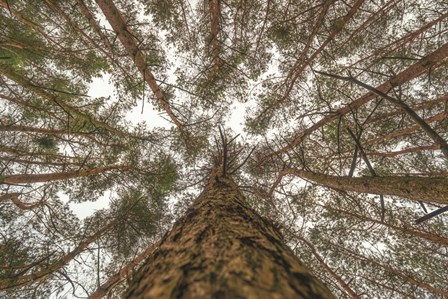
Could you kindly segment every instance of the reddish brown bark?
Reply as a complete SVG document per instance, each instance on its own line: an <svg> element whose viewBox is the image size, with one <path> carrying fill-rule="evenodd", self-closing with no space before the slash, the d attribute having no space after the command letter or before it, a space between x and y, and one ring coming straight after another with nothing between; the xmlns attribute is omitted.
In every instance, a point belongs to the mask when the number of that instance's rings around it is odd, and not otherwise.
<svg viewBox="0 0 448 299"><path fill-rule="evenodd" d="M362 146L365 147L371 145L376 144L383 141L389 140L393 138L406 135L416 131L420 128L418 125L414 125L404 129L396 131L391 132L387 134L374 138L363 143ZM443 112L435 115L431 117L424 119L424 120L427 124L435 122L444 120L448 115L448 112ZM438 149L440 149L440 146L437 146Z"/></svg>
<svg viewBox="0 0 448 299"><path fill-rule="evenodd" d="M0 203L1 201L12 200L10 201L16 205L16 206L22 210L30 210L36 207L43 205L44 202L43 201L32 203L25 203L20 200L19 197L22 194L20 193L9 193L1 195L0 196Z"/></svg>
<svg viewBox="0 0 448 299"><path fill-rule="evenodd" d="M353 5L349 11L344 17L344 18L337 23L332 29L331 33L326 39L312 55L304 61L300 61L300 67L294 72L294 76L292 79L286 92L282 98L279 102L280 104L289 97L289 94L292 89L294 84L303 72L324 49L345 26L358 10L361 6L365 0L357 0ZM324 6L324 13L327 11L331 1L327 1ZM324 14L321 15L323 20ZM295 64L295 68L299 66Z"/></svg>
<svg viewBox="0 0 448 299"><path fill-rule="evenodd" d="M102 11L111 26L117 35L121 43L125 49L128 55L133 61L135 65L154 94L158 101L159 106L165 111L171 120L182 132L186 134L185 127L177 117L171 108L169 103L164 93L160 88L152 72L150 67L147 63L147 57L144 51L139 48L139 42L128 25L124 17L111 0L96 0L96 2Z"/></svg>
<svg viewBox="0 0 448 299"><path fill-rule="evenodd" d="M100 145L105 146L120 146L120 144L108 144L101 141L94 137L94 134L89 132L82 132L69 130L51 129L42 128L25 126L21 125L0 125L0 131L19 132L42 133L40 134L57 135L80 136L90 140Z"/></svg>
<svg viewBox="0 0 448 299"><path fill-rule="evenodd" d="M54 159L67 160L78 161L82 161L85 159L81 157L78 157L61 155L53 153L37 152L29 152L15 148L0 146L0 152L10 153L14 155L16 157L38 157L36 158L45 157L50 157ZM73 162L68 162L71 163Z"/></svg>
<svg viewBox="0 0 448 299"><path fill-rule="evenodd" d="M333 207L323 206L326 209L348 216L352 219L359 219L359 220L378 224L406 234L420 238L443 246L448 247L448 239L438 235L428 232L412 228L411 226L403 226L395 224L390 223L386 221L382 222L378 219L376 219L347 210L338 209Z"/></svg>
<svg viewBox="0 0 448 299"><path fill-rule="evenodd" d="M375 51L371 54L359 60L343 69L342 71L349 69L358 64L373 57L377 56L381 53L387 54L392 52L398 49L414 40L423 33L430 28L441 22L448 17L448 12L440 16L417 30L395 41L390 43L383 47ZM372 66L374 62L378 61L378 59L368 65L363 67L364 69L368 69Z"/></svg>
<svg viewBox="0 0 448 299"><path fill-rule="evenodd" d="M385 93L378 90L371 86L360 81L353 77L345 77L327 73L323 72L316 71L316 73L338 79L354 83L366 89L382 98L387 100L390 103L399 108L410 118L414 121L419 128L425 132L428 137L432 139L433 142L439 146L443 154L448 158L448 145L446 141L424 120L412 109L403 101L390 96ZM353 135L354 139L356 137Z"/></svg>
<svg viewBox="0 0 448 299"><path fill-rule="evenodd" d="M403 176L373 177L357 177L335 176L295 169L287 168L280 172L279 176L292 175L308 180L312 181L323 186L339 190L350 191L382 195L392 195L425 202L434 202L444 204L448 204L448 177L409 177Z"/></svg>
<svg viewBox="0 0 448 299"><path fill-rule="evenodd" d="M40 133L54 135L68 134L77 135L89 135L89 133L85 132L68 132L67 130L49 129L44 128L32 127L20 125L0 125L0 131L7 132L27 132Z"/></svg>
<svg viewBox="0 0 448 299"><path fill-rule="evenodd" d="M92 28L98 35L105 46L107 50L109 50L111 53L113 48L107 36L104 34L95 18L90 12L83 0L75 0L78 4L83 15L85 16Z"/></svg>
<svg viewBox="0 0 448 299"><path fill-rule="evenodd" d="M400 0L390 0L368 17L357 29L353 30L353 31L350 35L344 42L344 44L349 44L349 43L355 35L359 34L363 31L370 28L370 26L374 26L373 23L376 19L380 18L388 13L391 9L395 7L398 2L400 2Z"/></svg>
<svg viewBox="0 0 448 299"><path fill-rule="evenodd" d="M418 147L413 147L404 149L399 151L383 152L368 152L367 155L372 156L394 157L404 154L417 152L424 151L431 151L440 150L438 146L416 146Z"/></svg>
<svg viewBox="0 0 448 299"><path fill-rule="evenodd" d="M52 173L36 174L22 174L12 175L0 177L0 183L7 184L19 184L42 183L52 181L63 180L88 176L103 173L114 170L128 170L132 168L125 165L109 165L107 166L94 168L92 169L82 170L63 172Z"/></svg>
<svg viewBox="0 0 448 299"><path fill-rule="evenodd" d="M291 81L284 83L287 85L286 90L281 98L277 100L271 105L266 108L260 113L258 117L260 117L268 111L277 107L278 107L288 99L291 92L293 88L295 83L305 70L313 61L345 26L362 5L365 0L357 0L353 5L349 11L344 17L344 18L335 25L327 38L319 47L310 57L306 57L306 54L309 48L312 41L313 40L309 39L307 45L299 58L288 75L288 79ZM318 19L320 21L322 21L330 5L334 1L327 1L324 5L323 9ZM315 28L318 27L322 24L316 24Z"/></svg>
<svg viewBox="0 0 448 299"><path fill-rule="evenodd" d="M293 67L288 74L288 79L291 79L291 85L288 89L284 97L288 95L294 83L301 74L303 72L303 68L297 69L302 65L306 65L311 62L306 59L308 54L308 52L316 35L319 31L324 22L324 19L327 13L330 6L335 0L326 0L324 3L320 13L314 25L311 33L308 38L307 42L304 48L301 52L299 57L295 63ZM327 40L331 38L331 34L330 36Z"/></svg>
<svg viewBox="0 0 448 299"><path fill-rule="evenodd" d="M57 6L53 4L50 0L46 0L47 4L63 17L69 25L73 28L79 33L91 44L99 51L103 53L108 58L110 62L118 67L122 72L124 76L128 76L128 71L122 67L122 66L114 55L113 48L108 38L103 32L96 21L94 17L90 12L85 3L81 0L76 0L80 8L82 13L86 18L94 31L99 35L101 40L105 46L104 47L88 35L74 22L71 19L64 11Z"/></svg>
<svg viewBox="0 0 448 299"><path fill-rule="evenodd" d="M220 50L219 42L218 38L219 28L219 20L221 13L221 5L220 0L209 0L210 19L210 23L211 27L210 30L211 38L211 42L213 55L212 70L210 76L212 77L216 76L219 70L220 60L219 56Z"/></svg>
<svg viewBox="0 0 448 299"><path fill-rule="evenodd" d="M413 111L419 111L425 109L429 109L435 106L444 102L445 102L445 105L448 105L448 95L444 95L437 98L430 100L425 100L419 103L412 106ZM396 111L392 111L378 114L378 115L371 118L368 123L370 124L377 121L383 121L388 117L403 114L403 110L394 110Z"/></svg>
<svg viewBox="0 0 448 299"><path fill-rule="evenodd" d="M0 7L2 7L8 9L8 2L7 4L6 0L0 0Z"/></svg>

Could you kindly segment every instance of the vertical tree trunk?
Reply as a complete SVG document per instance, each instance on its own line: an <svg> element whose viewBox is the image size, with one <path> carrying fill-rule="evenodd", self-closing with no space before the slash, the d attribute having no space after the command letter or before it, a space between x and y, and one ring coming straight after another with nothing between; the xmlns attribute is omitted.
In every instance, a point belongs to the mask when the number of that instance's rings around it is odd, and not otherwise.
<svg viewBox="0 0 448 299"><path fill-rule="evenodd" d="M211 179L203 192L189 209L184 217L177 221L173 228L162 240L160 246L138 271L131 282L125 298L273 298L334 298L328 289L305 268L289 248L285 245L279 232L270 222L260 216L246 204L245 198L231 179L211 174Z"/></svg>

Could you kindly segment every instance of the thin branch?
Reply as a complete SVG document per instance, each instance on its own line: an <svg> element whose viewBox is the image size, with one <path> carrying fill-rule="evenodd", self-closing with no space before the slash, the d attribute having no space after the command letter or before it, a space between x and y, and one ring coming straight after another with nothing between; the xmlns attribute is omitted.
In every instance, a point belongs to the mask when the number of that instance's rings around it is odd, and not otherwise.
<svg viewBox="0 0 448 299"><path fill-rule="evenodd" d="M398 99L393 98L382 91L369 85L362 82L351 76L347 77L331 74L324 72L319 71L315 71L316 73L341 80L351 82L356 84L385 99L394 105L402 109L409 117L413 119L416 124L437 144L439 145L442 152L448 160L448 143L433 129L413 110L404 102Z"/></svg>
<svg viewBox="0 0 448 299"><path fill-rule="evenodd" d="M448 206L447 206L440 208L430 213L425 215L425 216L418 218L415 222L416 224L420 224L421 223L437 216L447 211L448 211Z"/></svg>

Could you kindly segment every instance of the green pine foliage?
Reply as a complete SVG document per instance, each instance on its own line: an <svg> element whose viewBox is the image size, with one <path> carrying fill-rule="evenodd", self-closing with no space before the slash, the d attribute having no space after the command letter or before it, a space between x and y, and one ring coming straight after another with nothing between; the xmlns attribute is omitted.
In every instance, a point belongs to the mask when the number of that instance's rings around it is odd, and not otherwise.
<svg viewBox="0 0 448 299"><path fill-rule="evenodd" d="M248 204L279 228L292 251L340 298L445 298L448 294L447 248L448 244L447 213L417 225L414 220L443 206L385 195L383 205L378 196L330 189L290 175L279 176L285 167L337 176L372 176L347 128L352 131L378 176L446 176L448 164L439 147L402 110L354 83L322 75L318 71L354 78L376 88L386 83L383 92L407 104L446 141L448 137L447 102L447 1L271 1L97 0L50 1L0 0L0 298L64 298L87 297L164 235L200 192L212 163L210 157L219 150L219 126L229 139L241 133L231 147L234 179L248 199ZM115 3L137 48L131 48L110 25L112 16L104 14L98 3ZM118 298L128 283L122 278L106 291L113 298ZM145 54L145 73L138 69L136 61L140 52ZM245 116L230 124L232 109ZM93 86L100 78L107 82L107 86ZM95 90L103 96L91 96Z"/></svg>

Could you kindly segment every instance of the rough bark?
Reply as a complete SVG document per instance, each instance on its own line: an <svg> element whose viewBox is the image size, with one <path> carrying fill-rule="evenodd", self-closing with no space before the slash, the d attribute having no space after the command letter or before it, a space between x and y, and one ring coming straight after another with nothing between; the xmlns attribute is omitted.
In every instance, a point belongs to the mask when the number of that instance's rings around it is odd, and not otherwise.
<svg viewBox="0 0 448 299"><path fill-rule="evenodd" d="M414 177L398 176L376 177L358 177L334 176L289 168L284 170L279 174L282 176L290 174L303 178L333 189L383 195L392 195L425 202L434 203L448 204L448 177Z"/></svg>
<svg viewBox="0 0 448 299"><path fill-rule="evenodd" d="M334 298L327 288L310 273L284 243L281 236L275 227L246 205L245 199L234 182L227 178L212 175L209 184L183 217L176 223L171 231L162 239L161 244L154 254L137 272L129 287L125 298L327 298Z"/></svg>
<svg viewBox="0 0 448 299"><path fill-rule="evenodd" d="M211 76L212 78L216 76L219 70L220 60L219 53L220 55L220 48L219 44L218 35L220 24L219 20L221 13L221 5L220 0L209 0L210 19L210 23L211 27L210 32L211 38L211 42L213 54L213 64L211 72Z"/></svg>

